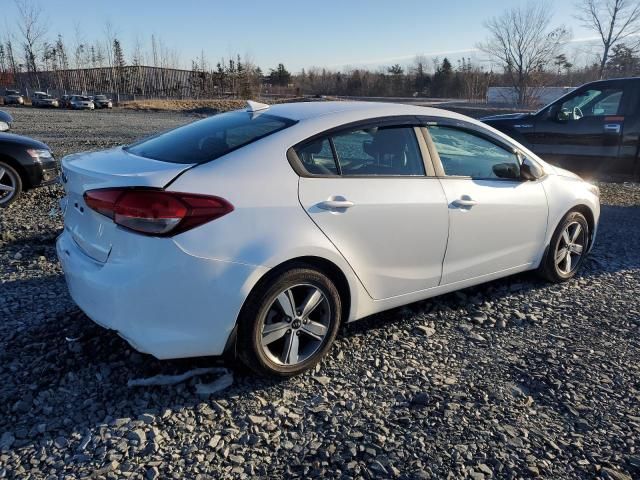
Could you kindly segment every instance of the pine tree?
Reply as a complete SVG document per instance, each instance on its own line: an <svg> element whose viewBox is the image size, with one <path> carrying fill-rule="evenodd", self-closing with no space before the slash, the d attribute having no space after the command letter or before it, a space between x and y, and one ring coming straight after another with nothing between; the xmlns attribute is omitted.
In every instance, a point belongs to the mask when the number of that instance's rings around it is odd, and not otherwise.
<svg viewBox="0 0 640 480"><path fill-rule="evenodd" d="M113 63L114 67L118 68L122 68L126 66L126 63L123 51L119 40L114 38L113 45Z"/></svg>

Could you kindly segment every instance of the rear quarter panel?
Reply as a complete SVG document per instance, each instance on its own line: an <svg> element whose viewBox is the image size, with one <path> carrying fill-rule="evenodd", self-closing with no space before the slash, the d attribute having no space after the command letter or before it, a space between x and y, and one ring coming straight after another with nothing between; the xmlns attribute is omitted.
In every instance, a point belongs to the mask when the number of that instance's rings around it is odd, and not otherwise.
<svg viewBox="0 0 640 480"><path fill-rule="evenodd" d="M303 209L298 198L298 184L299 178L287 161L286 151L290 145L288 139L277 133L214 161L198 166L184 173L168 186L167 190L215 195L227 199L234 207L234 211L221 218L174 237L175 243L187 253L205 258L239 263L272 269L289 260L305 256L315 256L331 261L343 272L349 284L351 300L350 321L359 316L358 305L369 298L357 277L349 265L335 247L311 220ZM248 293L264 274L257 270L244 287Z"/></svg>

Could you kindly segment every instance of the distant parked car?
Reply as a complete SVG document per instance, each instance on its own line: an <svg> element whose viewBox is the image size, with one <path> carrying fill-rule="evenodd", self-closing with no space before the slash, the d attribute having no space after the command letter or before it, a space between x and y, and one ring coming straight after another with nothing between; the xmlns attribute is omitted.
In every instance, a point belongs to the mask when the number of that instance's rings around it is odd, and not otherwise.
<svg viewBox="0 0 640 480"><path fill-rule="evenodd" d="M70 99L71 101L72 96L70 95L64 95L60 98L59 103L61 108L71 108Z"/></svg>
<svg viewBox="0 0 640 480"><path fill-rule="evenodd" d="M10 128L13 121L13 119L11 115L3 111L0 111L0 132L8 131Z"/></svg>
<svg viewBox="0 0 640 480"><path fill-rule="evenodd" d="M59 101L52 96L44 92L34 92L31 102L33 107L38 107L59 108Z"/></svg>
<svg viewBox="0 0 640 480"><path fill-rule="evenodd" d="M94 103L90 97L86 96L79 95L71 96L70 103L70 108L75 109L88 109L93 110L95 107Z"/></svg>
<svg viewBox="0 0 640 480"><path fill-rule="evenodd" d="M22 192L29 189L50 184L56 182L58 177L58 164L47 145L31 138L8 133L0 133L0 208L5 207L17 200Z"/></svg>
<svg viewBox="0 0 640 480"><path fill-rule="evenodd" d="M4 104L7 105L15 104L16 105L24 105L24 98L18 90L12 90L6 89L4 97Z"/></svg>
<svg viewBox="0 0 640 480"><path fill-rule="evenodd" d="M113 106L112 100L105 95L97 95L93 97L93 101L96 109L107 108L112 108Z"/></svg>
<svg viewBox="0 0 640 480"><path fill-rule="evenodd" d="M62 160L62 179L66 194L65 227L56 244L72 298L96 323L116 331L137 349L163 359L237 352L241 360L258 372L286 377L312 368L328 350L341 324L402 305L527 270L536 270L553 282L566 282L574 276L594 243L600 210L599 189L569 172L549 165L516 142L475 120L437 108L368 102L316 102L267 105L250 102L247 109L216 115L122 148L71 155Z"/></svg>

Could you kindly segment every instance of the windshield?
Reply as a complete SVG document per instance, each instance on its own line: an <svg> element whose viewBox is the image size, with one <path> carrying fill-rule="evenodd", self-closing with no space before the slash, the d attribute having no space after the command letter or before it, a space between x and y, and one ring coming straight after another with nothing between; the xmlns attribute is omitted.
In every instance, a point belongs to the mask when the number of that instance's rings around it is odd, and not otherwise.
<svg viewBox="0 0 640 480"><path fill-rule="evenodd" d="M76 100L83 101L88 101L91 99L88 97L83 96L80 96L76 97Z"/></svg>
<svg viewBox="0 0 640 480"><path fill-rule="evenodd" d="M96 98L94 99L101 100L106 100L106 96L104 95L98 95L94 97Z"/></svg>
<svg viewBox="0 0 640 480"><path fill-rule="evenodd" d="M173 163L198 164L213 160L233 151L290 126L297 122L292 120L264 113L256 115L245 111L234 111L213 116L187 125L139 142L125 148L129 152L139 156Z"/></svg>

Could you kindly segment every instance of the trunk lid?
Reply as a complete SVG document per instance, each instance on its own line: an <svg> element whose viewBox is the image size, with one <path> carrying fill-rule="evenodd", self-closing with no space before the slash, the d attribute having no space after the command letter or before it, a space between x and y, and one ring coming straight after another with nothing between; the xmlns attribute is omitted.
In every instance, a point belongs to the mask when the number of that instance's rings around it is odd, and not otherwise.
<svg viewBox="0 0 640 480"><path fill-rule="evenodd" d="M85 204L83 196L84 191L101 188L135 186L162 188L179 174L193 165L164 162L130 154L121 147L104 151L69 155L62 160L62 180L66 195L61 204L64 214L64 228L69 232L76 243L88 256L101 263L106 262L119 232L118 226L110 219L92 210Z"/></svg>

